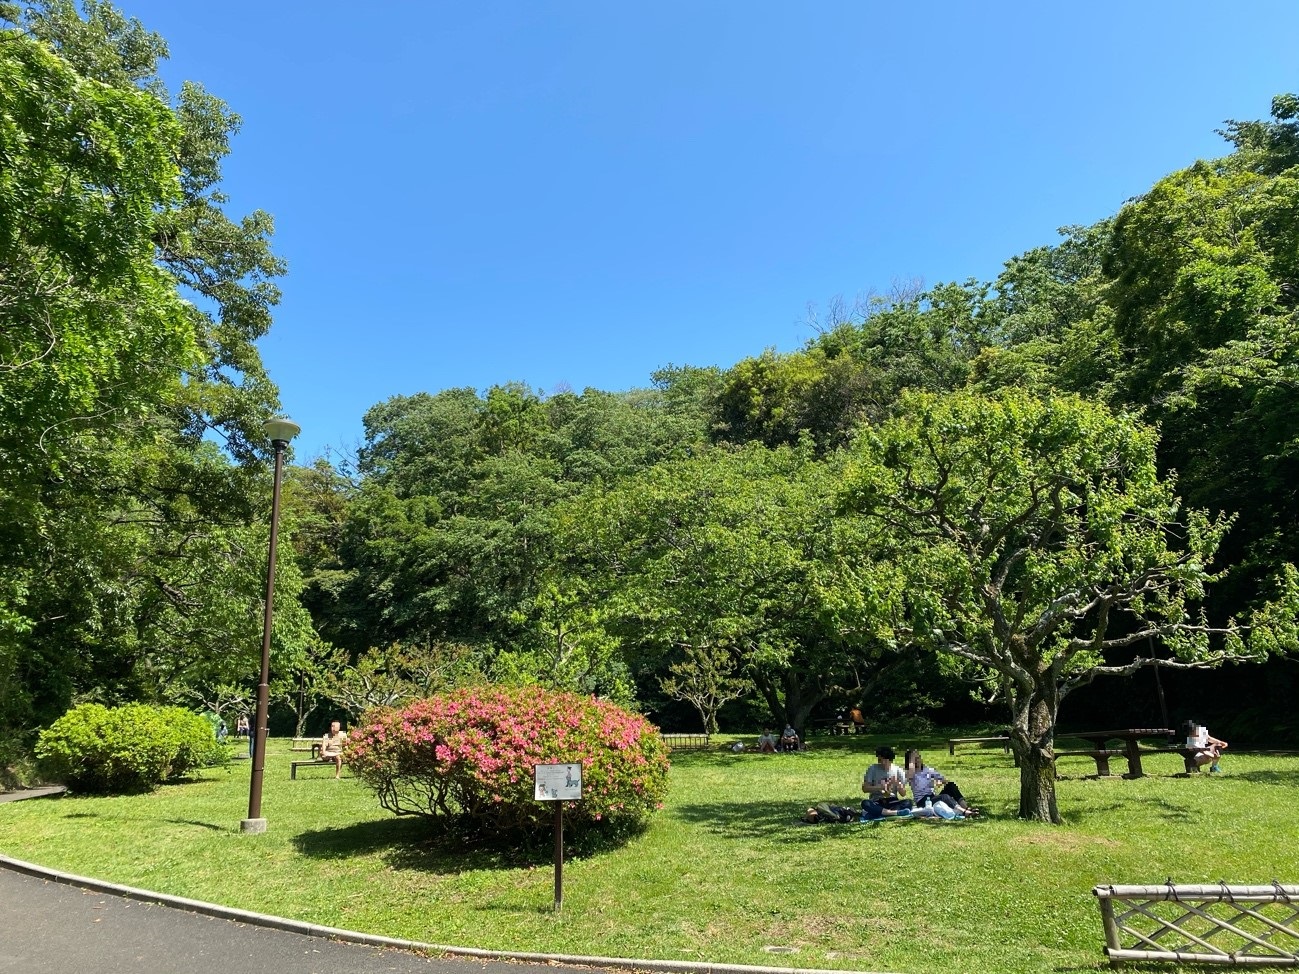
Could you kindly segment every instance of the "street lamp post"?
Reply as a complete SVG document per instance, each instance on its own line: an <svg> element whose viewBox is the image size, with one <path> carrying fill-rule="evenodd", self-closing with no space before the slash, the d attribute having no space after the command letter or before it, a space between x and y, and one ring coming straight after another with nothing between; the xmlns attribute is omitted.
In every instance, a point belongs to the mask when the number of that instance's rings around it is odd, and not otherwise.
<svg viewBox="0 0 1299 974"><path fill-rule="evenodd" d="M271 440L275 453L274 478L265 602L261 664L256 709L253 756L249 800L248 817L241 822L241 832L260 833L267 829L267 821L261 815L261 802L267 738L270 654L281 485L284 453L291 439L300 432L300 427L285 417L276 417L264 423L264 429Z"/></svg>

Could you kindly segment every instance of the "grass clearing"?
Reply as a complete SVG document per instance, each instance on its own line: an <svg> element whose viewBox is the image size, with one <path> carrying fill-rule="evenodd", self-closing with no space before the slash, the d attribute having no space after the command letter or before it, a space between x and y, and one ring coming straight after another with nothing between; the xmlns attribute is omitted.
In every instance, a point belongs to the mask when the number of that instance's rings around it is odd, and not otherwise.
<svg viewBox="0 0 1299 974"><path fill-rule="evenodd" d="M960 824L798 825L806 805L827 800L856 805L858 781L879 738L815 738L813 751L791 755L684 753L675 758L667 804L649 830L626 846L588 859L565 860L565 912L552 914L553 872L548 840L528 859L453 848L429 839L422 821L392 817L357 780L310 768L290 782L288 741L272 740L262 801L269 832L243 836L238 825L247 808L248 761L142 796L41 800L0 805L0 850L14 857L97 878L313 922L432 942L498 949L786 966L909 971L940 969L987 973L1104 970L1100 917L1090 889L1099 883L1299 882L1299 757L1228 752L1223 775L1174 778L1182 763L1177 754L1147 757L1144 780L1089 779L1090 760L1063 759L1058 798L1067 826L1054 828L1014 820L1019 774L1000 749L964 749L949 758L938 740L918 741L935 764L990 814L986 820Z"/></svg>

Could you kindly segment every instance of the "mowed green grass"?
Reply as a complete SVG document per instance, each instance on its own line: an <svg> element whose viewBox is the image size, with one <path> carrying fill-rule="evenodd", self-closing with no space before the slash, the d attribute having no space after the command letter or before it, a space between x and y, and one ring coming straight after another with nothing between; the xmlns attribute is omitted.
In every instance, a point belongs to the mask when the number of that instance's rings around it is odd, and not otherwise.
<svg viewBox="0 0 1299 974"><path fill-rule="evenodd" d="M804 826L797 817L808 804L826 800L856 804L861 774L880 738L815 738L813 751L794 755L677 754L667 804L648 830L623 848L564 863L564 911L553 913L553 868L548 840L531 853L494 856L432 842L422 821L390 816L359 781L311 768L289 781L287 741L272 741L262 806L270 831L256 836L238 832L247 807L248 761L143 796L25 801L0 806L0 851L14 857L123 884L329 925L442 944L522 951L882 971L1026 972L1107 969L1093 885L1105 883L1299 882L1299 758L1228 752L1222 776L1172 777L1182 766L1176 754L1148 757L1144 780L1088 779L1089 760L1062 759L1059 800L1067 825L1055 828L1014 819L1019 774L1001 750L962 749L950 759L939 741L887 741L898 748L915 743L990 814L982 822Z"/></svg>

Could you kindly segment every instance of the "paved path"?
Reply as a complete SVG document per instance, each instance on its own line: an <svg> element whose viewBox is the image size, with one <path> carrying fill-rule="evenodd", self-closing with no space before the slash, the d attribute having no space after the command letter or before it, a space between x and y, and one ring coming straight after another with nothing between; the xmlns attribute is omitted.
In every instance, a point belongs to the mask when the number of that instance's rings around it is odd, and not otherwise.
<svg viewBox="0 0 1299 974"><path fill-rule="evenodd" d="M526 969L515 963L458 959L430 959L413 953L343 943L196 914L169 907L81 889L0 869L0 972L7 974L277 974L522 974Z"/></svg>
<svg viewBox="0 0 1299 974"><path fill-rule="evenodd" d="M9 802L32 798L53 797L58 797L66 792L66 787L61 785L44 786L28 789L22 789L14 791L0 792L0 803Z"/></svg>

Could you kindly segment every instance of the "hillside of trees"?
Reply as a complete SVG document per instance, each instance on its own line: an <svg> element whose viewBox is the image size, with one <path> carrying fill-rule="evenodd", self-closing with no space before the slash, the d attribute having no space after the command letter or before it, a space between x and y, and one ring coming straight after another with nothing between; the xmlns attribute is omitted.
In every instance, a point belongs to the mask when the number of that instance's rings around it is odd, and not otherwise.
<svg viewBox="0 0 1299 974"><path fill-rule="evenodd" d="M322 700L352 712L465 682L535 683L607 697L643 709L668 730L808 722L851 705L882 726L1010 722L1022 757L1046 754L1055 725L1201 720L1229 739L1297 743L1295 632L1299 402L1299 96L1277 95L1266 120L1224 123L1224 154L1170 174L1094 226L1065 228L1057 244L1008 258L998 279L913 287L831 315L798 351L761 351L728 367L664 366L640 390L539 393L517 383L391 397L364 415L364 443L352 461L291 467L287 480L273 652L279 718L301 729ZM268 517L268 453L259 427L280 405L257 352L279 296L270 214L229 215L219 173L240 118L196 83L169 94L156 76L166 43L106 4L47 0L27 8L0 2L0 154L0 739L17 749L76 701L167 701L220 710L244 706L255 680Z"/></svg>

